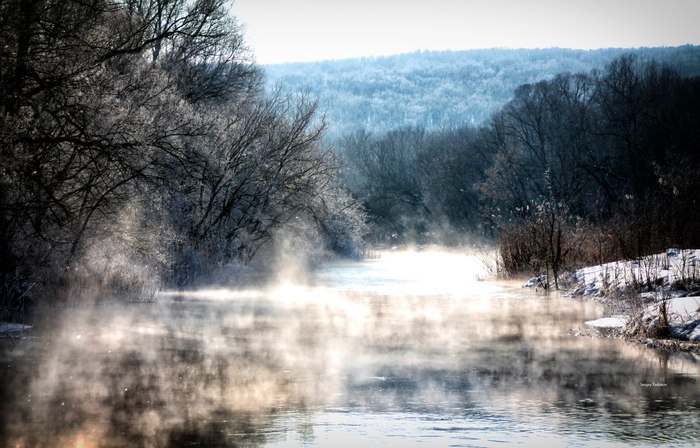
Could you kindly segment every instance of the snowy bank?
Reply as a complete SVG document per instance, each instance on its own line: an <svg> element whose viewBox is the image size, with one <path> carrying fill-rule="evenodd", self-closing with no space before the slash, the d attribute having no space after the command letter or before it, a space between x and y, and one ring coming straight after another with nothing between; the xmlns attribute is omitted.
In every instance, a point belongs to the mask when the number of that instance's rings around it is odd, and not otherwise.
<svg viewBox="0 0 700 448"><path fill-rule="evenodd" d="M668 336L700 342L700 250L691 250L669 249L666 253L656 254L634 260L613 262L584 268L575 272L573 286L571 290L572 295L623 299L627 309L626 316L611 316L586 322L587 325L602 332L623 331L628 334L658 337Z"/></svg>
<svg viewBox="0 0 700 448"><path fill-rule="evenodd" d="M580 269L575 274L577 286L573 294L598 296L624 293L631 286L641 291L650 291L657 288L670 289L683 286L677 283L695 279L696 282L700 277L700 249L692 250L668 249L666 253L656 254L633 260L612 262Z"/></svg>

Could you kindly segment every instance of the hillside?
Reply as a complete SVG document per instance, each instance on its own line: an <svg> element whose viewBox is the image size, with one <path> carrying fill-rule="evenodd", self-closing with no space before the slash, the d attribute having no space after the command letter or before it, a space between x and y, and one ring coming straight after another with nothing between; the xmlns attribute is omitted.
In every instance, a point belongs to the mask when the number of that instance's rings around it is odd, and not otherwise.
<svg viewBox="0 0 700 448"><path fill-rule="evenodd" d="M321 111L326 112L330 138L361 128L380 133L402 126L420 126L430 129L468 124L480 124L510 99L515 88L523 84L537 82L563 72L589 72L594 69L599 69L621 54L635 52L643 59L654 59L672 67L687 76L700 75L700 46L683 46L679 47L630 49L609 49L588 51L563 49L515 50L496 49L455 52L420 52L384 57L283 64L266 66L268 86L282 85L286 90L293 92L306 92L319 100Z"/></svg>

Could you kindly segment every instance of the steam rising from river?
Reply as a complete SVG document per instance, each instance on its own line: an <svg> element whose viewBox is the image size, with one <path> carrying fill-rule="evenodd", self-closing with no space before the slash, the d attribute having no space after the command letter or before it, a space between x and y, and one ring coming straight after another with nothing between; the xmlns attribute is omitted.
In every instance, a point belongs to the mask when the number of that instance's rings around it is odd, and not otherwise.
<svg viewBox="0 0 700 448"><path fill-rule="evenodd" d="M333 264L300 283L292 275L271 286L161 293L156 303L71 309L54 317L34 342L20 345L6 356L4 411L7 446L208 446L260 446L286 440L290 431L302 431L292 438L312 438L303 422L290 429L289 416L309 415L330 409L362 409L368 412L492 412L492 396L517 416L528 399L530 419L546 413L546 406L603 402L603 394L619 394L618 410L632 415L643 411L641 402L623 398L640 395L639 379L659 379L657 358L640 349L603 339L573 338L569 330L599 312L595 305L537 296L528 291L524 297L514 284L484 281L486 274L478 258L449 252L400 252L383 254L381 259ZM672 371L662 380L679 382L679 387L694 387L698 371L679 361L675 367L666 360L665 369ZM590 388L570 387L588 381Z"/></svg>

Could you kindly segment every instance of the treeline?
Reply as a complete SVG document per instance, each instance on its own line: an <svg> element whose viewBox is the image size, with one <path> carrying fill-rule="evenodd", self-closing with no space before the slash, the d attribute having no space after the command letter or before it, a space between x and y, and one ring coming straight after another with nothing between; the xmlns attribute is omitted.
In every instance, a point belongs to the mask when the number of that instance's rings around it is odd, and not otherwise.
<svg viewBox="0 0 700 448"><path fill-rule="evenodd" d="M498 238L502 265L507 272L550 272L556 281L563 268L578 264L597 263L619 258L633 258L672 246L700 247L700 176L700 78L683 76L669 67L628 55L616 59L599 72L558 75L552 79L518 87L512 99L479 128L468 127L428 132L419 128L406 128L379 135L356 133L345 136L338 147L348 162L346 177L354 194L363 200L372 219L376 240L383 242L405 238L420 239L468 232Z"/></svg>
<svg viewBox="0 0 700 448"><path fill-rule="evenodd" d="M361 243L363 215L336 179L339 165L334 154L319 144L325 127L315 116L316 104L304 96L265 91L262 71L254 64L226 0L64 0L0 0L0 293L5 311L32 297L62 298L127 291L143 293L156 282L184 285L232 261L248 261L281 233L295 242L313 241L313 246L351 252Z"/></svg>
<svg viewBox="0 0 700 448"><path fill-rule="evenodd" d="M304 63L291 63L267 66L268 86L276 86L279 82L294 92L307 92L319 99L320 109L325 113L329 123L328 138L335 138L361 129L376 134L381 134L400 127L420 127L432 131L444 126L480 126L511 99L514 90L521 85L551 78L562 72L580 73L602 67L631 50L625 49L578 50L554 49L493 49L485 50L420 52L390 56ZM700 76L700 47L694 46L660 48L641 48L633 50L641 61L655 60L677 70L684 76Z"/></svg>

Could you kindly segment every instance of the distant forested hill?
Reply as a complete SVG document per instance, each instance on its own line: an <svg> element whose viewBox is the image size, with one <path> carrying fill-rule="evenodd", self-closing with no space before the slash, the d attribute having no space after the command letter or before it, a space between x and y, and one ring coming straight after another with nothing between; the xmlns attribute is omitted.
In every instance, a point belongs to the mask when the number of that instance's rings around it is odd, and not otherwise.
<svg viewBox="0 0 700 448"><path fill-rule="evenodd" d="M499 49L452 52L420 52L392 56L265 66L269 87L281 84L287 92L306 92L318 99L329 123L328 137L332 138L360 128L380 133L403 126L420 126L428 129L469 124L480 124L510 99L517 86L546 79L563 72L589 72L594 69L600 69L620 54L635 53L642 60L653 59L670 66L687 76L700 76L700 46L683 46L678 47L631 49L609 49L589 51L564 49L512 50Z"/></svg>

